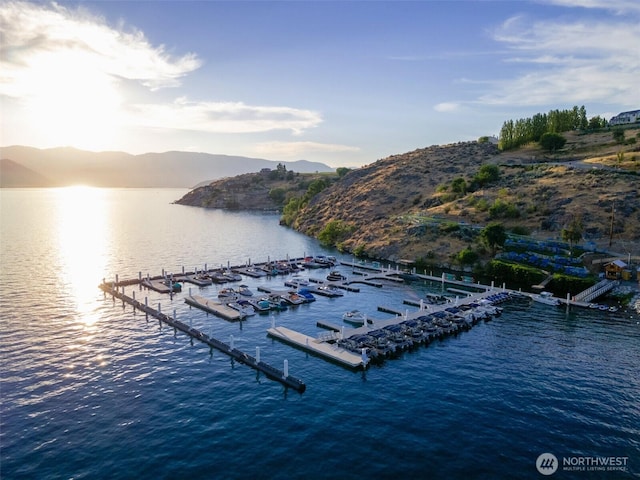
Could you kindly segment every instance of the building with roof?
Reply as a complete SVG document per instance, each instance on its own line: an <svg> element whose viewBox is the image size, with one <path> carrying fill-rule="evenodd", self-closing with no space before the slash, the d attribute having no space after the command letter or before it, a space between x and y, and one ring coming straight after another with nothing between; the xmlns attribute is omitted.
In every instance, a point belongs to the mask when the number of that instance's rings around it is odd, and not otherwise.
<svg viewBox="0 0 640 480"><path fill-rule="evenodd" d="M627 265L624 261L620 260L615 260L611 262L606 264L605 264L604 268L605 272L605 278L609 279L617 280L623 277L623 272L627 269Z"/></svg>
<svg viewBox="0 0 640 480"><path fill-rule="evenodd" d="M614 125L623 125L636 123L640 123L640 110L634 110L632 111L622 112L615 116L610 119L609 124L613 126Z"/></svg>

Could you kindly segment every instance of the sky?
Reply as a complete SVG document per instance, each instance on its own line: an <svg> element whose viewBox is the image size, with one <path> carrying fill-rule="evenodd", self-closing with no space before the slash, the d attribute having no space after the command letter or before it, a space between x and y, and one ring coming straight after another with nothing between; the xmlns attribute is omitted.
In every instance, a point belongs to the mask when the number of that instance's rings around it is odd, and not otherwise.
<svg viewBox="0 0 640 480"><path fill-rule="evenodd" d="M623 111L640 109L640 1L631 0L449 1L138 1L24 2L0 1L0 144L45 148L68 146L94 151L122 151L134 154L171 151L189 151L255 157L278 161L310 160L336 167L358 167L388 156L434 145L474 140L486 135L498 135L504 121L584 105L589 118L598 115L607 119Z"/></svg>

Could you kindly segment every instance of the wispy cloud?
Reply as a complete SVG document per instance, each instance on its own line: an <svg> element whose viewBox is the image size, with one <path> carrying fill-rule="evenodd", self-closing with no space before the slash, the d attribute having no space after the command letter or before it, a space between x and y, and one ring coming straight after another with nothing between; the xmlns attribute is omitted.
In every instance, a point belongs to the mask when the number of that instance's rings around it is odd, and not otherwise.
<svg viewBox="0 0 640 480"><path fill-rule="evenodd" d="M578 7L594 9L599 9L611 11L617 14L632 13L640 13L640 3L635 0L546 0L541 3L546 3L554 5L570 7Z"/></svg>
<svg viewBox="0 0 640 480"><path fill-rule="evenodd" d="M510 53L505 61L522 65L521 73L515 77L493 82L493 91L479 98L478 103L500 105L528 105L576 102L593 102L616 103L629 106L640 104L640 91L637 87L640 73L640 31L637 18L606 17L601 20L578 20L567 22L539 20L535 21L519 16L508 19L494 33L494 39L508 47ZM600 4L598 2L571 2L567 0L561 3L568 5ZM610 2L621 9L626 2Z"/></svg>
<svg viewBox="0 0 640 480"><path fill-rule="evenodd" d="M321 152L326 153L350 153L359 152L360 148L351 146L303 141L305 142L267 142L257 145L255 149L256 153L262 155L270 155L284 157L298 157L305 154Z"/></svg>
<svg viewBox="0 0 640 480"><path fill-rule="evenodd" d="M322 122L320 114L315 111L275 106L255 106L247 105L241 102L200 102L190 101L185 98L180 98L170 104L144 104L132 105L129 114L129 122L138 126L156 128L162 128L198 131L216 133L242 133L261 132L273 130L289 130L294 134L298 134L305 130L316 126Z"/></svg>

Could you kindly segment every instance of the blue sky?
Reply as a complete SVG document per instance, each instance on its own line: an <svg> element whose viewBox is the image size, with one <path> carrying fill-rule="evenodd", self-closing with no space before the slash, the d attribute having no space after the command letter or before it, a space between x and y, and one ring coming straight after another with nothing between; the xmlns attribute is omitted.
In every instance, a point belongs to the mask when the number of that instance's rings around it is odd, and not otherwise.
<svg viewBox="0 0 640 480"><path fill-rule="evenodd" d="M504 120L528 117L536 113L585 105L589 117L599 115L609 118L619 112L640 108L640 3L635 0L552 0L544 1L353 1L232 1L1 2L0 7L0 56L1 145L28 145L41 148L68 146L97 151L115 150L138 153L178 150L239 155L287 161L301 159L323 162L333 167L365 165L383 157L432 145L477 139L483 135L497 135Z"/></svg>

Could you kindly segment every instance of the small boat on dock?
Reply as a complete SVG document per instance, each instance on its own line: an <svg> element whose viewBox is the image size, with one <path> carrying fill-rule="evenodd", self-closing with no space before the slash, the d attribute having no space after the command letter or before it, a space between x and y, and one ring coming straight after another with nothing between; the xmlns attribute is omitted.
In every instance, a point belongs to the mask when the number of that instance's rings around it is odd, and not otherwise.
<svg viewBox="0 0 640 480"><path fill-rule="evenodd" d="M235 289L231 288L224 288L220 290L218 294L218 298L222 301L228 302L235 301L239 298L239 294Z"/></svg>
<svg viewBox="0 0 640 480"><path fill-rule="evenodd" d="M238 294L242 296L249 297L253 296L253 292L251 291L247 285L241 284L243 285L239 285L238 290Z"/></svg>
<svg viewBox="0 0 640 480"><path fill-rule="evenodd" d="M292 305L299 305L306 302L305 298L296 292L295 291L291 291L281 294L280 296L283 300Z"/></svg>
<svg viewBox="0 0 640 480"><path fill-rule="evenodd" d="M536 295L532 295L531 298L536 302L548 305L555 306L560 306L561 302L557 298L553 297L552 292L543 291Z"/></svg>
<svg viewBox="0 0 640 480"><path fill-rule="evenodd" d="M331 297L340 297L344 296L344 293L338 289L330 285L319 285L321 286L315 287L314 291L320 295Z"/></svg>
<svg viewBox="0 0 640 480"><path fill-rule="evenodd" d="M297 293L304 298L306 303L310 303L315 301L316 299L312 293L307 289L305 288L301 288L303 289L299 289Z"/></svg>
<svg viewBox="0 0 640 480"><path fill-rule="evenodd" d="M343 275L339 272L334 270L329 273L326 278L328 282L337 282L346 280L346 276Z"/></svg>
<svg viewBox="0 0 640 480"><path fill-rule="evenodd" d="M353 325L362 326L367 322L367 318L365 314L357 310L352 310L343 314L342 318L345 323L348 323Z"/></svg>

